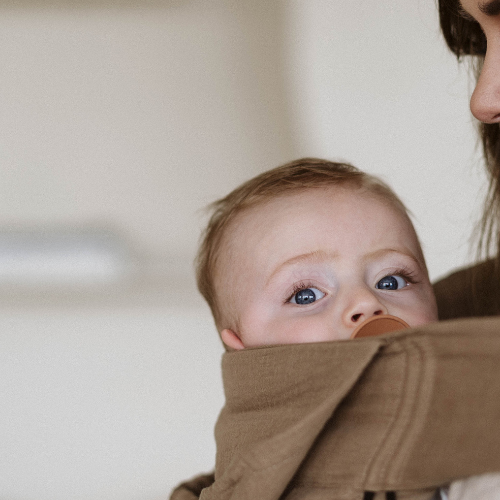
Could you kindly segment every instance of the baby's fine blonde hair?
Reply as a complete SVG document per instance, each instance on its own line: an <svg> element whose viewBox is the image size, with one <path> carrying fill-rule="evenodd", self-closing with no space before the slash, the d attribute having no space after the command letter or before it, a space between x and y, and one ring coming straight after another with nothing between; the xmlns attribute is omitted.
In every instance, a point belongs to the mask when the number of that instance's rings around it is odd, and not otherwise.
<svg viewBox="0 0 500 500"><path fill-rule="evenodd" d="M196 276L198 288L210 307L219 332L224 327L221 323L222 311L218 301L215 279L218 268L224 264L221 253L222 240L231 222L244 210L277 197L310 189L334 186L342 186L363 189L388 202L408 219L409 224L413 227L404 204L386 184L377 178L361 171L347 163L333 162L316 158L302 158L265 172L245 182L223 198L214 202L207 207L211 214L207 225L201 236L201 241L196 259Z"/></svg>

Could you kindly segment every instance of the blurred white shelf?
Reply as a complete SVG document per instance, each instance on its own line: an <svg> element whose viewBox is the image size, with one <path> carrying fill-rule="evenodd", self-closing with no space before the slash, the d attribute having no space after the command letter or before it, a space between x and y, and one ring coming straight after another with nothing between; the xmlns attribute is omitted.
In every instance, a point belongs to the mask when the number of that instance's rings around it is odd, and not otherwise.
<svg viewBox="0 0 500 500"><path fill-rule="evenodd" d="M0 231L0 307L109 307L157 306L164 307L187 307L200 306L203 302L196 289L193 268L189 258L181 255L144 256L134 250L128 242L112 231L102 230L61 229L57 230L32 230Z"/></svg>
<svg viewBox="0 0 500 500"><path fill-rule="evenodd" d="M31 286L74 286L112 283L122 279L131 271L131 255L123 241L110 231L87 230L83 231L65 229L63 230L30 230L0 231L0 286L12 285Z"/></svg>

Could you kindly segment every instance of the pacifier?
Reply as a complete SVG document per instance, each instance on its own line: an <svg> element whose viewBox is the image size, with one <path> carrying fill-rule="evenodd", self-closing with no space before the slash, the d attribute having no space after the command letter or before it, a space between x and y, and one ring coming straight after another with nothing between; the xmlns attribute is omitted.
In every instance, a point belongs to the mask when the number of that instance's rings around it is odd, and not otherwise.
<svg viewBox="0 0 500 500"><path fill-rule="evenodd" d="M350 338L352 339L357 338L377 336L386 333L388 333L408 328L410 327L405 321L398 317L386 314L387 315L379 315L371 317L363 322L355 329Z"/></svg>

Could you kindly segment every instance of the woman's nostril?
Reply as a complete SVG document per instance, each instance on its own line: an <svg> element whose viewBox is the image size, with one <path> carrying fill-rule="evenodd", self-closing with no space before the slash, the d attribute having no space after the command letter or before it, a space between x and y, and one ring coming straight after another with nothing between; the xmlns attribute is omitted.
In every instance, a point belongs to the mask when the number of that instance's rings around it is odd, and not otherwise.
<svg viewBox="0 0 500 500"><path fill-rule="evenodd" d="M374 312L374 315L379 315L383 314L383 311L382 310L378 310Z"/></svg>
<svg viewBox="0 0 500 500"><path fill-rule="evenodd" d="M361 316L361 314L354 314L351 318L352 322L354 322L354 323L358 321Z"/></svg>

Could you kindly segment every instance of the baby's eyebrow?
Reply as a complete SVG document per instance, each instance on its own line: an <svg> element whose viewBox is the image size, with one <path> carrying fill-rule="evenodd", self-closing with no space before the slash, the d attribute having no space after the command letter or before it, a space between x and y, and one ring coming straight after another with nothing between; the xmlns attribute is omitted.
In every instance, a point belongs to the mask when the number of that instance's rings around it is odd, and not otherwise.
<svg viewBox="0 0 500 500"><path fill-rule="evenodd" d="M282 271L282 269L296 264L305 263L314 263L335 260L339 256L338 252L326 252L322 250L316 250L316 251L305 253L291 258L285 261L278 266L272 273L267 281L268 284L272 280L275 275Z"/></svg>
<svg viewBox="0 0 500 500"><path fill-rule="evenodd" d="M382 248L370 253L365 256L365 260L376 260L387 256L393 254L401 255L410 259L417 265L421 267L422 264L418 258L409 250L405 248L394 249L392 248Z"/></svg>
<svg viewBox="0 0 500 500"><path fill-rule="evenodd" d="M280 264L272 273L266 283L266 287L273 279L273 278L285 268L294 265L302 263L318 263L328 261L333 261L339 257L339 252L326 252L322 250L315 250L317 251L310 252L293 257ZM421 262L409 249L403 248L394 249L392 248L383 248L374 251L364 256L364 260L369 261L374 261L385 257L392 254L396 254L410 259L420 268L424 267Z"/></svg>

